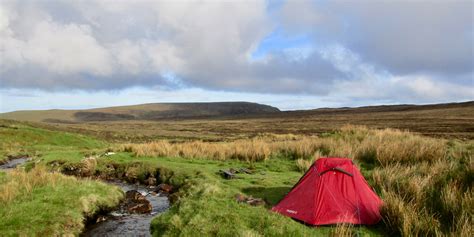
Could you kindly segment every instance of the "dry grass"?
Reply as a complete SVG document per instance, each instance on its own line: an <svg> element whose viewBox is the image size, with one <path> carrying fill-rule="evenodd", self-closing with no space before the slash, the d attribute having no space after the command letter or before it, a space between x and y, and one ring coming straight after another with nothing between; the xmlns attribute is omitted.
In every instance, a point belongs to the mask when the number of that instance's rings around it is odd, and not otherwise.
<svg viewBox="0 0 474 237"><path fill-rule="evenodd" d="M465 148L454 146L448 154L432 164L426 161L413 164L397 164L376 168L373 173L373 180L376 186L381 192L385 204L382 211L385 224L392 230L404 236L416 235L431 236L447 235L452 236L474 236L474 223L473 219L474 211L474 195L472 191L472 180L474 172L471 152L459 152Z"/></svg>
<svg viewBox="0 0 474 237"><path fill-rule="evenodd" d="M118 204L123 195L120 189L116 187L111 187L105 184L99 182L88 180L80 180L74 177L63 175L59 173L52 173L42 166L38 166L28 172L18 169L0 174L0 236L74 236L79 234L82 230L84 226L84 216L90 216L101 208L110 208Z"/></svg>
<svg viewBox="0 0 474 237"><path fill-rule="evenodd" d="M316 160L323 156L320 152L316 152L313 156L308 159L298 159L295 161L297 169L301 172L304 173L309 169L314 162Z"/></svg>
<svg viewBox="0 0 474 237"><path fill-rule="evenodd" d="M76 124L60 123L39 124L50 129L78 132L96 136L113 142L148 142L160 138L176 140L200 139L218 141L230 140L252 137L261 133L312 135L335 131L348 123L366 126L372 128L392 128L404 130L408 130L432 137L455 138L474 139L474 106L473 102L463 105L427 106L407 109L384 106L377 108L368 108L329 110L295 111L263 116L212 118L214 119L196 119L145 121L136 120L128 121L111 121L80 123ZM24 117L38 121L42 119L28 112ZM57 118L64 115L51 116ZM16 115L15 119L22 119Z"/></svg>
<svg viewBox="0 0 474 237"><path fill-rule="evenodd" d="M230 143L214 143L197 141L182 143L172 143L163 140L142 144L126 144L121 146L118 150L132 152L137 156L151 156L160 157L165 156L172 157L199 158L203 158L219 160L232 159L236 159L248 161L259 161L268 159L271 155L271 151L267 143L260 139L253 139L248 141L244 140L235 141Z"/></svg>
<svg viewBox="0 0 474 237"><path fill-rule="evenodd" d="M221 160L232 159L247 161L262 161L278 156L295 160L295 165L300 172L305 172L318 157L326 156L333 157L349 157L374 168L369 179L381 195L385 204L382 209L384 224L395 233L405 236L421 235L428 236L448 235L453 236L473 236L474 196L472 192L473 169L472 156L473 144L458 144L442 139L429 138L407 132L391 129L375 130L357 126L345 126L335 133L321 137L313 136L289 135L285 136L266 134L251 139L226 142L208 142L198 141L178 143L159 141L142 144L125 144L118 150L132 152L138 156L157 156L180 157L192 159L204 158ZM352 228L340 225L333 234L339 236L352 235Z"/></svg>
<svg viewBox="0 0 474 237"><path fill-rule="evenodd" d="M355 126L346 126L332 136L323 137L311 136L290 136L262 135L251 139L239 140L228 142L208 142L198 141L175 143L163 140L140 144L124 144L117 150L132 152L138 156L167 157L203 158L220 160L235 159L246 161L261 161L266 160L273 156L282 155L289 158L298 159L301 165L316 155L340 157L348 157L361 160L368 163L376 163L384 165L395 163L414 163L422 161L434 161L444 156L446 149L444 140L423 137L406 132L391 129L377 130L371 130L365 127Z"/></svg>
<svg viewBox="0 0 474 237"><path fill-rule="evenodd" d="M72 177L67 177L63 175L56 173L51 173L47 172L45 168L37 168L28 173L18 169L13 171L9 172L9 179L7 182L0 186L0 204L6 204L10 202L20 195L24 196L30 194L33 189L46 185L55 186L58 181L63 181L66 179L76 180Z"/></svg>
<svg viewBox="0 0 474 237"><path fill-rule="evenodd" d="M332 230L330 236L337 237L350 237L355 236L355 233L353 229L353 225L351 224L344 223L340 223Z"/></svg>

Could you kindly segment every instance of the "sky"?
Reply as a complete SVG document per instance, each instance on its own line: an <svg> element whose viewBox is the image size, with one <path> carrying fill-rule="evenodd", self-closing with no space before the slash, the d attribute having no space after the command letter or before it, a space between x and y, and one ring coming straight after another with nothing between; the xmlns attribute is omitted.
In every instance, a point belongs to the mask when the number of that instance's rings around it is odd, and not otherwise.
<svg viewBox="0 0 474 237"><path fill-rule="evenodd" d="M0 112L36 109L75 109L160 102L248 101L267 104L286 110L385 104L425 104L474 100L474 1L442 1L432 0L406 1L360 0L356 1L320 0L309 1L262 0L202 1L100 0L0 0Z"/></svg>

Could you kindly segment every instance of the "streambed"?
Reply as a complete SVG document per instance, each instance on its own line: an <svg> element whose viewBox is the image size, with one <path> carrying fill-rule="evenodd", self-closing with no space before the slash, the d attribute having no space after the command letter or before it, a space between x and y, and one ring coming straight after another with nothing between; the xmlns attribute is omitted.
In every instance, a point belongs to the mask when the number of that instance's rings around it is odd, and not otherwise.
<svg viewBox="0 0 474 237"><path fill-rule="evenodd" d="M30 158L28 157L23 157L21 158L17 158L10 160L5 163L1 165L0 166L0 170L10 170L16 168L17 166L22 164L30 160Z"/></svg>
<svg viewBox="0 0 474 237"><path fill-rule="evenodd" d="M152 210L150 214L130 214L125 210L117 209L107 214L106 220L90 226L88 226L81 236L151 236L149 229L151 221L156 215L165 211L169 208L169 201L167 195L158 194L154 195L152 191L143 185L136 185L120 182L108 182L111 184L118 186L125 192L132 190L135 190L142 194L152 204Z"/></svg>
<svg viewBox="0 0 474 237"><path fill-rule="evenodd" d="M117 186L121 188L125 192L132 190L136 190L148 200L152 207L151 213L147 214L129 214L126 209L119 207L111 212L101 217L103 221L87 226L85 230L81 235L82 236L151 236L149 229L151 221L155 216L167 210L170 205L169 200L166 194L152 192L156 190L150 189L144 185L137 185L125 183L125 182L114 181L106 183ZM27 157L23 157L10 160L0 166L0 170L6 171L11 170L31 159Z"/></svg>

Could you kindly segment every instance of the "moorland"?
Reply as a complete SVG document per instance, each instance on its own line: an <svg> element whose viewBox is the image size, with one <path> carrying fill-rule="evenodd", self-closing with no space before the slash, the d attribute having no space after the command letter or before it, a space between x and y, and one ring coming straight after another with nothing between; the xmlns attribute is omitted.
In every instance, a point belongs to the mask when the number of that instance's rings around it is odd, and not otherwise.
<svg viewBox="0 0 474 237"><path fill-rule="evenodd" d="M124 196L116 187L106 184L101 180L118 179L133 183L146 183L151 177L173 186L175 190L170 196L171 208L153 219L149 229L154 236L193 236L197 233L212 236L350 236L354 235L375 236L397 235L408 236L473 236L474 197L472 190L474 171L472 156L474 149L474 101L454 104L379 106L355 108L321 109L301 111L281 111L268 106L248 103L204 105L182 114L181 109L154 109L151 117L144 116L148 106L108 108L97 111L24 111L0 115L0 158L2 162L19 157L32 158L24 166L8 172L0 172L0 235L77 235L87 228L85 224L95 213L116 206ZM316 158L323 157L347 157L353 159L369 183L383 200L382 221L374 226L356 226L342 225L313 228L269 211L292 187ZM254 206L236 202L236 194L264 199L264 205ZM244 168L252 172L237 174L238 179L224 179L218 171ZM101 156L107 152L112 152L110 156Z"/></svg>

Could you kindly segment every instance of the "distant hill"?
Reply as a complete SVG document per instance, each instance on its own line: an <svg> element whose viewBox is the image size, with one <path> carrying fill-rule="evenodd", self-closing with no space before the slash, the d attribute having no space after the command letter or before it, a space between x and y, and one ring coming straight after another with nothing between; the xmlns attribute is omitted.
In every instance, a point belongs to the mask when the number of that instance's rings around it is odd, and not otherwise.
<svg viewBox="0 0 474 237"><path fill-rule="evenodd" d="M261 104L245 102L216 102L214 103L156 103L136 105L101 108L81 110L40 110L18 111L0 114L0 118L25 121L63 123L71 123L97 121L112 121L135 120L149 120L172 119L203 118L240 116L265 114L279 112L281 111L277 108Z"/></svg>
<svg viewBox="0 0 474 237"><path fill-rule="evenodd" d="M213 118L231 119L268 118L286 118L291 119L306 118L322 116L346 116L363 114L377 117L377 114L392 114L396 117L403 116L408 113L423 114L433 116L442 116L449 111L456 110L456 114L471 114L474 108L474 101L467 102L423 105L386 105L368 106L353 108L346 107L340 108L323 108L308 110L281 111L277 108L270 106L261 104L246 102L226 102L204 103L157 103L80 110L42 110L18 111L0 114L0 119L8 119L24 121L59 123L74 123L104 121L152 120L200 119Z"/></svg>
<svg viewBox="0 0 474 237"><path fill-rule="evenodd" d="M468 101L466 102L448 103L434 104L418 105L410 104L388 105L377 105L373 106L353 107L331 108L322 108L307 110L303 110L285 111L281 116L295 116L312 115L335 114L346 114L369 113L394 112L417 112L437 110L456 109L460 109L465 108L467 112L474 107L474 101Z"/></svg>

